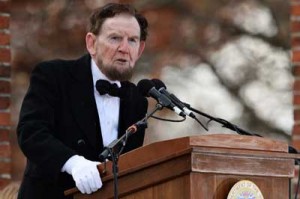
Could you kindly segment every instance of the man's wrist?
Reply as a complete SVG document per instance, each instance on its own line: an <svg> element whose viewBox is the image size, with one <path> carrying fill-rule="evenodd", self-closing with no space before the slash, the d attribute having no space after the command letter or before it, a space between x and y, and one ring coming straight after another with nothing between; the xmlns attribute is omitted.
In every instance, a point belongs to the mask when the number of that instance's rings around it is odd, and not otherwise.
<svg viewBox="0 0 300 199"><path fill-rule="evenodd" d="M77 163L85 159L83 156L75 155L74 155L68 159L63 166L61 170L61 172L66 172L70 174L72 173L72 168L75 166L73 165L79 164Z"/></svg>

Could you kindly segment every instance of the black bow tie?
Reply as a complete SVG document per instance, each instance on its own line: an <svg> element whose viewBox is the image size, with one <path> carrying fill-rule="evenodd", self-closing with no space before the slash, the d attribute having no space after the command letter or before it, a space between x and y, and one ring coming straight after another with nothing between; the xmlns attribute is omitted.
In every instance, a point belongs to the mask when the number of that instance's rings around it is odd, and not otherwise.
<svg viewBox="0 0 300 199"><path fill-rule="evenodd" d="M100 95L104 95L106 94L116 97L120 97L121 95L121 88L118 87L116 83L111 84L109 81L105 80L97 80L96 84L96 88Z"/></svg>

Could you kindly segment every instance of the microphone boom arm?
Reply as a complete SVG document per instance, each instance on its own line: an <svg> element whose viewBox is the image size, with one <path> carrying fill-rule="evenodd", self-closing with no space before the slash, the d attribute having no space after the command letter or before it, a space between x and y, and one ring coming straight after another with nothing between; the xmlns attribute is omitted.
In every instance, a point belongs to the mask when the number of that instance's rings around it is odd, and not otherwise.
<svg viewBox="0 0 300 199"><path fill-rule="evenodd" d="M243 129L242 129L235 125L225 120L220 118L216 118L200 111L195 109L188 104L186 103L184 103L186 106L187 107L194 112L196 112L198 114L210 119L211 120L219 123L223 125L223 127L225 127L236 132L241 135L245 135L254 136L262 137L261 135L253 133L251 133Z"/></svg>

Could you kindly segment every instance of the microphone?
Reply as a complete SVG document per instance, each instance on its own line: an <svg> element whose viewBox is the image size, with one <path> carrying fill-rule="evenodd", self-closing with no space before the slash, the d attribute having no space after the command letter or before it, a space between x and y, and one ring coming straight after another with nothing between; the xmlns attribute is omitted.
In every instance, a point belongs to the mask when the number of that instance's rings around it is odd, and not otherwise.
<svg viewBox="0 0 300 199"><path fill-rule="evenodd" d="M160 90L159 91L170 99L171 99L173 103L181 109L184 113L185 114L195 119L196 117L193 112L188 109L182 101L177 98L174 94L170 93L166 90L166 86L165 85L161 80L157 79L152 79L152 81L154 84L156 89Z"/></svg>
<svg viewBox="0 0 300 199"><path fill-rule="evenodd" d="M152 82L159 91L161 93L165 96L166 96L177 106L182 110L183 110L184 114L189 116L194 119L207 131L208 131L207 126L206 128L204 124L200 123L202 122L194 115L194 113L187 108L186 105L173 94L168 92L165 85L161 80L157 79L152 79Z"/></svg>
<svg viewBox="0 0 300 199"><path fill-rule="evenodd" d="M166 107L172 110L180 116L185 117L185 114L171 101L168 97L161 93L156 89L154 84L151 80L143 79L144 80L140 80L137 85L138 89L141 93L142 95L147 97L151 97L157 100L159 104L160 104L164 107Z"/></svg>

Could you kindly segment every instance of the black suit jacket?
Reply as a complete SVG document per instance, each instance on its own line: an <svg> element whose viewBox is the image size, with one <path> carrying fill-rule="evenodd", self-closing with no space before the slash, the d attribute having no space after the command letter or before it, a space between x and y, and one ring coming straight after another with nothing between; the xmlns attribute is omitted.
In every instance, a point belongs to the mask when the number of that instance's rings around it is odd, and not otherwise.
<svg viewBox="0 0 300 199"><path fill-rule="evenodd" d="M20 147L27 158L27 164L25 170L23 179L19 193L19 198L30 199L54 199L64 198L63 191L75 186L72 177L68 174L60 171L65 162L73 155L78 154L92 161L98 161L98 155L103 151L103 145L97 110L94 95L91 67L91 59L89 55L86 55L77 60L57 60L44 62L36 66L32 73L29 88L22 105L19 122L17 129L18 139ZM120 100L119 137L123 134L128 127L144 117L147 110L147 100L139 94L135 85L129 82L121 82L122 86L126 91L126 96ZM144 134L144 130L140 130L129 138L127 145L124 152L137 148L143 144Z"/></svg>

